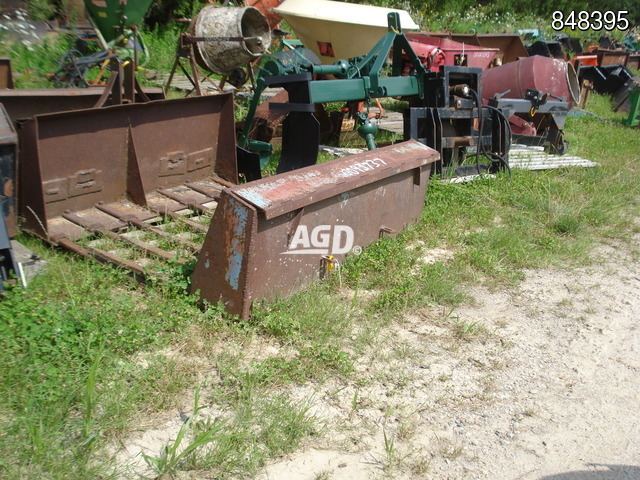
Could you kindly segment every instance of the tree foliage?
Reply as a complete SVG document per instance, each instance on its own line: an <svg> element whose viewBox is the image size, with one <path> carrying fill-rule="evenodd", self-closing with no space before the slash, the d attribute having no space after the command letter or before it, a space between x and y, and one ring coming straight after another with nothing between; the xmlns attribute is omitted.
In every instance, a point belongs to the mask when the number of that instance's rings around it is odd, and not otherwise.
<svg viewBox="0 0 640 480"><path fill-rule="evenodd" d="M550 23L554 11L562 11L565 15L572 11L585 11L590 12L607 10L615 12L625 10L629 13L626 16L632 26L640 26L640 11L638 7L638 0L609 0L605 5L599 0L438 0L339 0L348 2L407 9L415 13L427 16L456 12L462 13L472 8L480 7L498 15L510 13L525 16L535 16L541 18L548 18ZM205 5L211 3L220 5L227 4L240 6L245 3L241 0L155 0L146 17L145 23L152 28L158 25L162 26L172 23L175 18L184 17L191 18ZM56 12L65 12L62 0L27 0L31 13L49 18Z"/></svg>
<svg viewBox="0 0 640 480"><path fill-rule="evenodd" d="M480 6L489 8L496 13L516 12L525 15L533 15L550 19L553 12L559 10L566 14L572 10L577 11L583 10L588 12L609 10L614 11L625 10L629 12L627 17L632 25L640 25L640 11L637 0L609 0L605 5L599 0L501 0L348 0L354 3L372 4L389 7L410 9L415 12L433 12L437 13L455 11L462 12L467 9Z"/></svg>

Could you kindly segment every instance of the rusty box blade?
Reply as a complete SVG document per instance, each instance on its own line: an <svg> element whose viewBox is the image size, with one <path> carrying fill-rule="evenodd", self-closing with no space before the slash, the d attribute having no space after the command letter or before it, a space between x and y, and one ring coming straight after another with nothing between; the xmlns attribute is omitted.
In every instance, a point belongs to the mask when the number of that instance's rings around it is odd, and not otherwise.
<svg viewBox="0 0 640 480"><path fill-rule="evenodd" d="M213 212L223 186L237 180L232 94L220 95L120 105L102 108L38 115L21 123L19 130L20 148L19 202L21 214L25 220L24 229L43 237L49 241L102 260L120 264L137 272L132 266L135 262L118 259L118 253L102 251L102 247L74 246L75 241L98 235L136 248L154 257L173 258L174 254L158 247L167 239L151 240L147 238L170 237L170 233L159 228L160 219L171 218L192 231L202 230L203 225L189 216ZM180 243L192 254L200 247L185 237ZM130 230L143 231L135 235Z"/></svg>
<svg viewBox="0 0 640 480"><path fill-rule="evenodd" d="M247 319L253 302L261 299L287 296L303 288L322 275L327 262L342 262L349 250L367 245L386 233L399 231L419 218L425 198L432 163L440 159L437 152L415 141L411 140L391 146L277 175L223 190L192 278L192 290L211 303L223 302L229 312Z"/></svg>

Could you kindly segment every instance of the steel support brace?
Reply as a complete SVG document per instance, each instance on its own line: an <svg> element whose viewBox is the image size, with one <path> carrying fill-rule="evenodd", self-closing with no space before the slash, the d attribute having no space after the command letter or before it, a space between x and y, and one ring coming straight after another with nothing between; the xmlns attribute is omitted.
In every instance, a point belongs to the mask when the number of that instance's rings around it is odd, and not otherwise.
<svg viewBox="0 0 640 480"><path fill-rule="evenodd" d="M17 234L17 210L16 205L17 201L16 196L16 180L18 147L18 137L12 123L1 102L0 104L0 216L4 218L9 236L14 238Z"/></svg>
<svg viewBox="0 0 640 480"><path fill-rule="evenodd" d="M489 105L501 110L508 119L514 115L535 125L537 131L543 133L539 135L519 135L514 132L513 139L514 143L537 146L544 145L553 153L562 155L566 153L567 145L564 140L563 131L567 116L572 104L568 102L557 100L547 100L544 104L534 105L531 100L525 99L501 98L493 98L489 100Z"/></svg>
<svg viewBox="0 0 640 480"><path fill-rule="evenodd" d="M630 109L628 118L623 120L623 124L624 123L629 126L636 126L640 124L640 85L629 94Z"/></svg>
<svg viewBox="0 0 640 480"><path fill-rule="evenodd" d="M4 218L0 217L0 291L1 293L4 289L3 283L11 279L12 275L19 276L19 271L18 264L15 259L12 248L11 243Z"/></svg>
<svg viewBox="0 0 640 480"><path fill-rule="evenodd" d="M405 77L378 77L375 89L376 95L370 95L374 89L367 87L366 78L347 79L326 81L326 80L311 81L311 96L314 103L322 103L338 101L352 101L363 100L367 98L375 98L405 96L416 96L421 90L418 78L411 76Z"/></svg>

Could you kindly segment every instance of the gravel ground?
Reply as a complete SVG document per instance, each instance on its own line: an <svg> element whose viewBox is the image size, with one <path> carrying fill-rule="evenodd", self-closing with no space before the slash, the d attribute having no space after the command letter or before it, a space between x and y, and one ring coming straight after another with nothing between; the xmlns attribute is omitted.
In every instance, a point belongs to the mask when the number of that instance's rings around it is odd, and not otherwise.
<svg viewBox="0 0 640 480"><path fill-rule="evenodd" d="M306 385L293 392L301 398L315 397L314 413L327 425L325 435L307 442L300 451L271 463L258 475L257 479L438 479L613 480L640 479L640 328L640 263L633 249L640 237L634 243L603 246L595 253L599 260L593 266L564 270L527 270L525 280L517 289L492 291L476 287L471 294L476 300L451 312L425 311L399 320L384 334L383 348L372 349L358 366L359 382Z"/></svg>

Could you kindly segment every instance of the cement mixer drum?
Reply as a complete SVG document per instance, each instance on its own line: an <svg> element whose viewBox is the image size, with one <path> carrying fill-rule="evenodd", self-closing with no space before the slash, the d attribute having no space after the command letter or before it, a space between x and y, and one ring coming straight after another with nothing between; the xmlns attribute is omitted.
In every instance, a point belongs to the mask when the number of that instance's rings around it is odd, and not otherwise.
<svg viewBox="0 0 640 480"><path fill-rule="evenodd" d="M196 59L199 65L206 70L222 75L229 75L235 68L259 57L269 48L271 41L271 34L267 19L258 9L251 7L218 7L210 5L203 8L192 22L189 28L189 33L196 38L212 38L229 37L235 40L222 40L202 41L196 42L195 47ZM236 40L239 36L246 40Z"/></svg>

